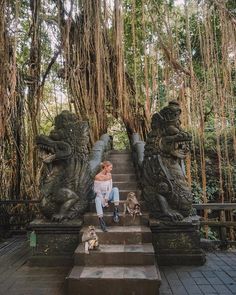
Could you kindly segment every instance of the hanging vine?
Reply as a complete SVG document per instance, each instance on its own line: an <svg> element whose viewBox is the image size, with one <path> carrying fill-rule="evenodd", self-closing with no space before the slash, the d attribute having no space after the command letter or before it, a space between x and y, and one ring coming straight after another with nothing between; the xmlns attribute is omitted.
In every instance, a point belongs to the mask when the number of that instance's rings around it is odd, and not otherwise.
<svg viewBox="0 0 236 295"><path fill-rule="evenodd" d="M111 113L116 118L120 117L123 121L129 134L135 131L139 131L142 135L146 130L139 127L139 123L140 115L145 122L146 119L145 111L140 112L135 101L134 81L126 71L124 65L123 31L122 10L120 1L115 1L113 11L107 2L95 1L80 1L79 4L73 6L74 16L67 13L66 8L60 0L58 5L62 38L62 43L64 51L65 67L66 76L74 105L77 114L80 119L89 121L91 133L90 135L91 143L98 139L101 134L107 131L107 113ZM102 16L110 14L104 10L110 10L111 17L109 21ZM112 28L109 23L113 23Z"/></svg>

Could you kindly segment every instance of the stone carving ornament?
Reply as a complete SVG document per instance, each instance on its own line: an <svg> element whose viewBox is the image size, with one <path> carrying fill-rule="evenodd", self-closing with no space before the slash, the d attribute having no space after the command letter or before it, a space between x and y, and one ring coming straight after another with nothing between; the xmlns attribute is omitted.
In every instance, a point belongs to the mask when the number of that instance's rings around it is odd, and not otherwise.
<svg viewBox="0 0 236 295"><path fill-rule="evenodd" d="M191 135L183 130L182 131L180 118L181 110L178 101L171 101L168 106L164 107L159 113L154 114L152 118L151 131L148 136L146 144L143 164L142 181L143 194L152 216L162 220L172 221L176 222L182 220L190 215L192 210L192 195L191 190L185 176L184 161L189 151L189 145L191 141Z"/></svg>

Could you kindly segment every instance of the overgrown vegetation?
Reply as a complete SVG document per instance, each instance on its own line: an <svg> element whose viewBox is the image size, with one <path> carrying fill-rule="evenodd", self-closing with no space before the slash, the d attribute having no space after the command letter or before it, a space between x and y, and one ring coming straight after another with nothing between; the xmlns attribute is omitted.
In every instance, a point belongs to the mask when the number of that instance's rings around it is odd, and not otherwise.
<svg viewBox="0 0 236 295"><path fill-rule="evenodd" d="M39 132L48 133L51 129L54 116L63 109L73 110L81 120L88 120L91 126L90 145L112 126L110 118L114 118L113 130L120 120L121 127L113 137L117 139L117 148L128 148L128 137L134 132L139 132L144 141L149 130L151 116L170 100L177 99L182 107L182 125L193 133L192 153L186 164L188 180L193 186L196 202L234 202L236 186L236 143L235 126L236 109L235 105L236 87L236 2L232 0L195 0L185 1L179 6L175 0L90 0L40 0L20 1L0 0L1 15L0 20L0 95L1 99L0 130L0 146L1 160L0 164L1 198L36 198L38 194L39 165L35 145L35 137Z"/></svg>

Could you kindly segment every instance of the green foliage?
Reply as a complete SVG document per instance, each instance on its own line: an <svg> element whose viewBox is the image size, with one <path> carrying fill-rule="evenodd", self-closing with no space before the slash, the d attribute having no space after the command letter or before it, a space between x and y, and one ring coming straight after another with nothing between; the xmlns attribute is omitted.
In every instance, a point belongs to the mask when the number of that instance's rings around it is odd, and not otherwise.
<svg viewBox="0 0 236 295"><path fill-rule="evenodd" d="M215 197L216 199L219 195L219 185L216 180L217 179L208 179L206 187L206 193L208 201L215 201ZM192 183L192 190L194 201L194 203L202 203L203 199L203 192L201 183L198 182L194 180Z"/></svg>
<svg viewBox="0 0 236 295"><path fill-rule="evenodd" d="M114 149L117 150L122 150L129 149L129 140L127 134L127 132L123 130L122 132L122 130L120 131L114 132L112 136L113 136L113 141Z"/></svg>
<svg viewBox="0 0 236 295"><path fill-rule="evenodd" d="M193 198L193 202L197 204L202 202L202 198L203 194L202 188L200 183L194 180L193 182L192 180L192 190Z"/></svg>
<svg viewBox="0 0 236 295"><path fill-rule="evenodd" d="M200 229L200 237L202 238L206 238L206 235L208 239L211 240L218 240L219 238L219 233L211 228L208 227L206 231L206 228L202 227ZM207 236L206 234L207 231Z"/></svg>
<svg viewBox="0 0 236 295"><path fill-rule="evenodd" d="M125 11L124 18L124 23L125 57L127 70L134 79L135 67L136 64L136 77L138 86L143 84L143 71L142 73L143 62L142 58L144 54L145 35L143 31L142 20L142 0L135 1L135 12L133 12L132 1L130 0L124 0L123 6ZM132 28L133 24L135 28L135 48L134 45L134 38Z"/></svg>
<svg viewBox="0 0 236 295"><path fill-rule="evenodd" d="M49 135L50 132L53 128L53 123L49 120L44 119L46 120L43 122L42 123L40 126L40 128L39 133L42 134Z"/></svg>
<svg viewBox="0 0 236 295"><path fill-rule="evenodd" d="M217 151L217 136L214 130L210 131L210 128L205 134L204 147L205 153L206 175L206 194L208 201L219 202L220 200L219 198L221 194L220 189L219 176L219 161ZM221 153L221 161L222 183L222 188L225 196L225 200L228 200L228 198L232 198L232 192L229 186L229 175L233 176L232 177L232 186L235 191L236 185L236 173L235 156L235 152L233 146L233 136L232 138L233 131L229 128L225 129L227 130L223 130L219 136L219 140ZM201 203L203 194L201 176L202 171L199 167L198 174L198 179L193 179L192 186L192 190L194 198L194 203ZM197 166L201 167L200 155L199 146L199 138L195 138L195 145L197 158L195 159L197 162ZM196 171L194 171L195 164L192 162L191 169L192 175L196 175ZM229 161L230 162L226 161L226 145L227 147Z"/></svg>
<svg viewBox="0 0 236 295"><path fill-rule="evenodd" d="M109 119L109 125L108 132L113 138L113 148L116 150L121 150L130 149L130 146L128 137L127 132L124 125L121 122L121 120L118 120L111 116L107 119Z"/></svg>

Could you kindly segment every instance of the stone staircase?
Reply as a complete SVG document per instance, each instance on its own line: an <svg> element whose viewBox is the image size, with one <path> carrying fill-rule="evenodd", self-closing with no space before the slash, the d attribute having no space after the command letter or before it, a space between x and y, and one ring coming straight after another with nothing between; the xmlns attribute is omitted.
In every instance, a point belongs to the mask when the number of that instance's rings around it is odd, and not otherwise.
<svg viewBox="0 0 236 295"><path fill-rule="evenodd" d="M149 220L144 201L140 200L141 204L142 211L143 215L135 218L135 221L127 214L123 217L123 202L119 205L120 219L119 224L115 224L112 220L113 204L104 210L104 218L108 228L108 232L103 232L99 226L94 201L90 205L90 212L84 215L84 226L81 231L80 236L89 224L96 226L96 231L99 238L100 250L91 250L89 255L84 253L84 244L79 244L74 255L74 266L67 278L67 295L139 295L143 294L154 295L158 295L161 279L159 271L155 261L154 250L152 244L152 235L148 225ZM140 191L138 190L134 167L132 163L131 154L128 152L118 152L112 151L109 155L108 160L112 162L113 166L112 174L113 178L113 187L118 186L121 200L125 200L129 192L133 191L140 198Z"/></svg>

